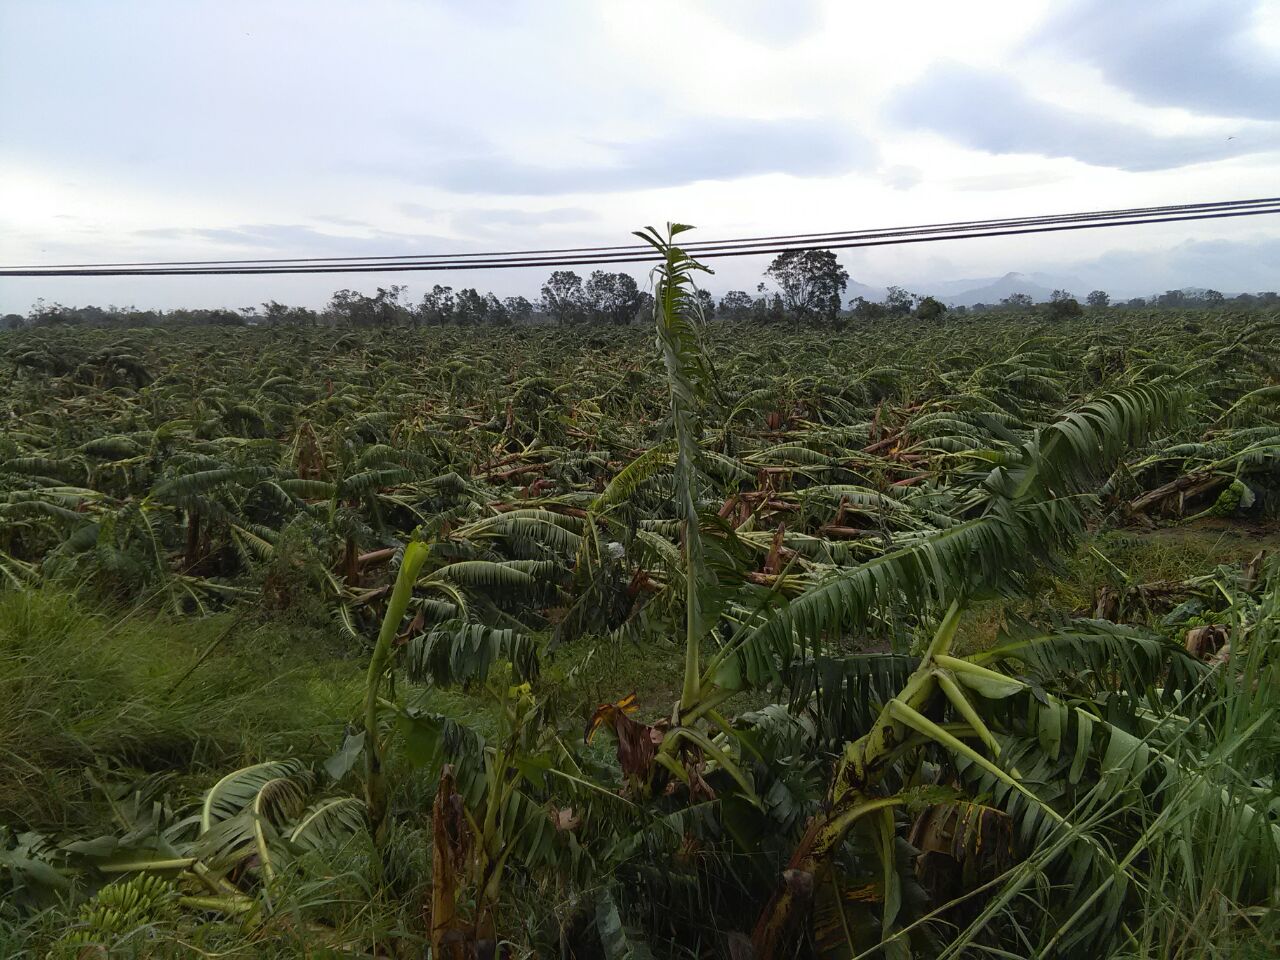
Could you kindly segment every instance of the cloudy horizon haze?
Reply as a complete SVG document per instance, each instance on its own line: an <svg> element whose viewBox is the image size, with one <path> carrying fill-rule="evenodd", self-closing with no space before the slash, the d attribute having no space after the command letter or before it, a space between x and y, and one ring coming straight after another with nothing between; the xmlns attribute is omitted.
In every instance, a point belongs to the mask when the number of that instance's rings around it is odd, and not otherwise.
<svg viewBox="0 0 1280 960"><path fill-rule="evenodd" d="M638 5L581 0L434 2L0 0L0 264L436 253L630 242L630 230L675 219L698 225L697 240L1280 195L1280 5L1259 0L1035 0L964 5L936 2L866 7L832 0L660 0ZM1060 277L1127 297L1189 285L1240 293L1280 287L1280 216L839 252L840 261L858 283L918 290L1017 272ZM435 282L535 297L546 269L489 272L190 278L0 278L0 312L25 312L38 297L73 305L241 307L271 299L318 308L335 289L406 283L415 299ZM754 289L768 258L717 261L710 290Z"/></svg>

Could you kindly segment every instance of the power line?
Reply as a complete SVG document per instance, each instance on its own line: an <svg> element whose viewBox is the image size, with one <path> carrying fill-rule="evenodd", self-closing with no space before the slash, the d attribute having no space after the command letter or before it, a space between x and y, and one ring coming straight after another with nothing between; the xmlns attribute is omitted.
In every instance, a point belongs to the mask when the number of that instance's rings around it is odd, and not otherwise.
<svg viewBox="0 0 1280 960"><path fill-rule="evenodd" d="M836 242L840 240L956 230L989 228L1046 222L1101 219L1180 212L1206 212L1217 209L1243 208L1280 203L1280 197L1245 200L1222 201L994 219L948 222L866 230L777 235L715 241L690 241L680 245L689 252L704 249L789 242ZM334 264L347 262L408 261L437 261L598 253L622 255L628 252L652 252L648 244L618 245L441 254L233 259L11 266L2 269L85 269L119 267L185 267L225 265L270 265L296 263Z"/></svg>
<svg viewBox="0 0 1280 960"><path fill-rule="evenodd" d="M783 235L680 244L686 250L702 259L771 254L810 249L839 249L1018 235L1121 226L1241 217L1280 213L1280 198L1254 199L973 221L873 230ZM0 268L0 276L152 276L344 273L501 269L651 262L659 258L646 244L482 253L407 256L186 261L108 264L75 264Z"/></svg>
<svg viewBox="0 0 1280 960"><path fill-rule="evenodd" d="M305 266L283 266L290 261L262 261L228 262L228 266L153 267L142 263L116 267L49 267L0 269L0 276L128 276L285 274L429 271L468 269L504 269L535 266L548 267L655 261L658 257L650 248L630 247L618 253L544 256L526 254L475 261L459 261L455 259L398 259L372 263L352 263L346 260L307 260ZM1280 205L1171 216L1116 219L1091 218L1067 222L1054 218L993 222L997 229L967 230L960 228L887 231L876 234L846 234L858 239L842 240L835 235L817 235L810 239L775 245L753 245L749 247L722 245L697 248L685 245L690 252L704 259L735 256L762 255L817 248L834 249L927 242L951 239L970 239L1106 227L1225 218L1280 213Z"/></svg>

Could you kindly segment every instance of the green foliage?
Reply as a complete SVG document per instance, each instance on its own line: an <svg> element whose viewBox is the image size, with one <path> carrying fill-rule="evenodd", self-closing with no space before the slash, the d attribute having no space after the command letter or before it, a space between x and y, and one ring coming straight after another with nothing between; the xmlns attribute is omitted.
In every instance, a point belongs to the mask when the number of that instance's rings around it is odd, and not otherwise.
<svg viewBox="0 0 1280 960"><path fill-rule="evenodd" d="M1211 553L1137 554L1110 534L1062 572L1081 535L1132 516L1188 515L1218 502L1265 521L1275 469L1275 323L1222 316L1194 332L1136 314L1067 317L1051 326L1011 315L897 331L859 325L848 342L731 319L711 323L676 227L644 235L664 257L653 283L654 352L627 326L593 341L574 329L457 330L434 325L388 337L286 327L150 339L146 330L101 362L97 333L44 328L0 339L19 372L0 394L9 431L0 441L0 666L4 819L4 937L49 948L83 912L85 935L199 944L204 951L421 952L433 938L421 904L451 907L450 935L477 949L502 938L538 955L738 955L750 938L762 959L780 942L802 954L1136 956L1195 955L1274 934L1275 838L1275 571L1212 568ZM1221 628L1231 646L1207 663L1186 652L1180 632L1197 619ZM1118 622L1087 617L1101 583L1148 603ZM395 323L395 290L342 302L372 326ZM112 890L144 882L172 892L132 914ZM995 621L957 642L966 604ZM128 598L145 606L94 618L88 605ZM1166 572L1173 586L1130 583L1138 568ZM486 302L465 290L449 301L475 314ZM178 767L178 782L137 775Z"/></svg>
<svg viewBox="0 0 1280 960"><path fill-rule="evenodd" d="M947 311L946 305L932 296L926 296L920 300L916 307L916 314L919 319L930 321L941 320Z"/></svg>
<svg viewBox="0 0 1280 960"><path fill-rule="evenodd" d="M1079 302L1068 292L1061 290L1054 290L1046 310L1046 316L1050 321L1057 322L1082 316L1083 310ZM1097 305L1091 300L1090 305Z"/></svg>
<svg viewBox="0 0 1280 960"><path fill-rule="evenodd" d="M191 670L231 624L227 614L206 623L180 624L169 619L88 613L72 596L46 589L0 596L0 822L47 828L79 828L96 820L95 789L85 774L101 767L140 770L184 769L199 775L330 738L357 701L357 666L323 659L336 652L332 642L308 629L291 636L283 624L262 627L242 621L195 670Z"/></svg>

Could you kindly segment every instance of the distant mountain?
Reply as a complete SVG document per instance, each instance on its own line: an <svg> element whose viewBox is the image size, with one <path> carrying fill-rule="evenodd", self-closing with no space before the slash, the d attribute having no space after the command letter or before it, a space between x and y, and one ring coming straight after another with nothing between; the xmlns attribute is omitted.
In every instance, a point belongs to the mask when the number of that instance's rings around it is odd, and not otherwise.
<svg viewBox="0 0 1280 960"><path fill-rule="evenodd" d="M963 305L970 306L976 303L995 304L1016 293L1030 295L1035 301L1047 301L1054 289L1035 282L1023 274L1011 272L998 279L952 294L947 300L950 305Z"/></svg>
<svg viewBox="0 0 1280 960"><path fill-rule="evenodd" d="M1067 277L1057 277L1040 273L1024 274L1011 271L1000 278L973 280L943 281L922 286L920 292L926 289L949 305L971 306L977 303L995 304L1016 293L1027 294L1039 302L1048 301L1054 289L1064 289L1081 299L1089 292L1077 278Z"/></svg>
<svg viewBox="0 0 1280 960"><path fill-rule="evenodd" d="M1048 302L1054 290L1065 290L1083 304L1089 292L1097 287L1078 277L1037 272L1028 273L1010 272L999 277L977 278L937 281L905 281L898 284L910 292L921 296L932 295L950 306L972 306L978 303L993 305L1016 293L1027 294L1037 302ZM850 280L844 295L846 304L859 296L873 302L883 302L887 294L887 288ZM1181 289L1189 298L1197 298L1205 294L1205 287L1187 286ZM1158 291L1150 295L1153 299L1166 291ZM1235 294L1223 291L1228 298ZM1126 299L1122 294L1115 299Z"/></svg>
<svg viewBox="0 0 1280 960"><path fill-rule="evenodd" d="M882 302L887 295L887 288L868 285L851 279L846 288L844 295L846 303L860 297L872 302Z"/></svg>

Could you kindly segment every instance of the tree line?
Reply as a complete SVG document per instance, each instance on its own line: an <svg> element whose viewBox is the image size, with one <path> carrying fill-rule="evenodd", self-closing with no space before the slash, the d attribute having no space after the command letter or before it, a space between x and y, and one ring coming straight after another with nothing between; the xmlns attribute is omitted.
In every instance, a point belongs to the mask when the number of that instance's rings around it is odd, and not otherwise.
<svg viewBox="0 0 1280 960"><path fill-rule="evenodd" d="M405 285L378 287L372 296L349 289L337 290L321 311L272 301L237 310L211 309L139 310L133 307L70 307L39 299L27 315L8 314L0 318L0 329L56 325L114 326L193 325L289 325L351 327L516 325L542 321L559 324L628 324L652 308L652 297L627 273L595 270L584 279L572 270L556 270L543 282L536 302L522 296L499 298L495 293L436 284L417 301L412 300ZM1170 290L1156 296L1114 302L1105 290L1093 290L1081 301L1068 291L1054 290L1048 303L1038 305L1028 293L1014 293L994 304L949 306L935 296L912 293L900 286L890 286L883 300L873 301L861 296L843 300L850 276L830 250L785 251L770 263L755 291L730 290L717 301L707 290L696 291L703 316L780 323L838 325L847 321L869 322L911 317L927 321L993 311L1038 312L1053 320L1079 316L1087 309L1130 308L1271 308L1280 305L1280 294L1271 291L1227 297L1217 290Z"/></svg>

